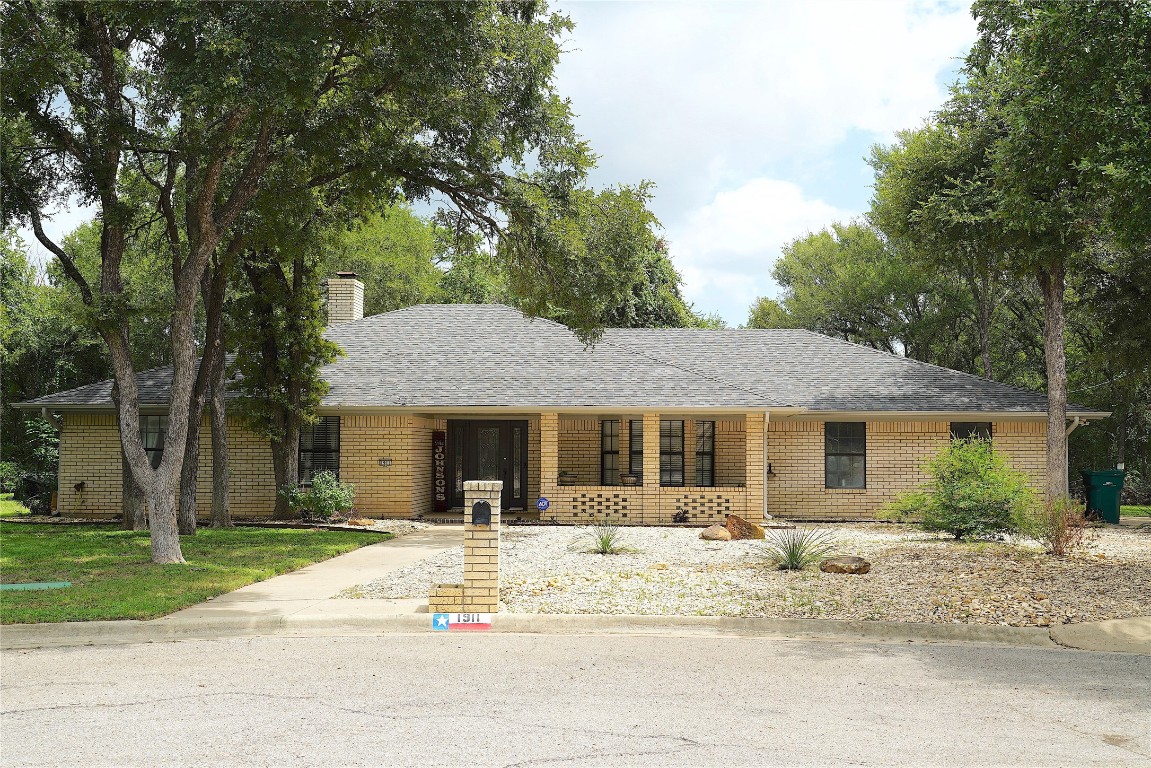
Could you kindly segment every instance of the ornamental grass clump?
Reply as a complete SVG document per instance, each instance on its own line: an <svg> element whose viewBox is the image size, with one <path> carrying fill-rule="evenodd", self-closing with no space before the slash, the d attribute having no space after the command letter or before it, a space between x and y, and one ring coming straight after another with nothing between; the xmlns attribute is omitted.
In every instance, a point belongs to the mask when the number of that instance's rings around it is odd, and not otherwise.
<svg viewBox="0 0 1151 768"><path fill-rule="evenodd" d="M768 529L762 548L766 558L782 570L802 570L808 566L818 562L832 553L835 546L835 539L829 531L817 529L794 528L790 529Z"/></svg>
<svg viewBox="0 0 1151 768"><path fill-rule="evenodd" d="M990 441L979 439L957 439L925 466L931 480L920 490L902 496L888 508L888 517L903 521L916 522L925 531L950 533L955 539L987 539L1017 532L1019 519L1035 501L1027 482L1027 476L1009 466L1004 456L995 451Z"/></svg>
<svg viewBox="0 0 1151 768"><path fill-rule="evenodd" d="M590 541L590 551L595 554L606 555L619 554L631 550L623 544L623 532L618 525L605 521L601 521L597 519L588 526L583 533L583 539Z"/></svg>

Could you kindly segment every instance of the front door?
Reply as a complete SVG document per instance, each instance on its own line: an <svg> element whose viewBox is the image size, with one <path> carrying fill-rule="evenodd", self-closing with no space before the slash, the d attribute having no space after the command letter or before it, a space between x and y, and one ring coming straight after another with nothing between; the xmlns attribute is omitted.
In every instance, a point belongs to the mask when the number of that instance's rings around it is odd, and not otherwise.
<svg viewBox="0 0 1151 768"><path fill-rule="evenodd" d="M501 505L503 509L525 508L527 499L526 479L527 473L527 421L492 420L488 421L448 420L448 451L452 489L452 507L462 507L464 502L463 482L470 480L502 480L503 484Z"/></svg>

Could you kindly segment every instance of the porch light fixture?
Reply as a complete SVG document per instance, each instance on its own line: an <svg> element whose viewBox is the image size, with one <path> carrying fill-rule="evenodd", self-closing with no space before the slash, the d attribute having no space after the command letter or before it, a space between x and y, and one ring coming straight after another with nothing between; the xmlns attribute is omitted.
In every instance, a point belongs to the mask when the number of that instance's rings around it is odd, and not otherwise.
<svg viewBox="0 0 1151 768"><path fill-rule="evenodd" d="M765 474L766 477L774 477L775 475L771 462L769 462Z"/></svg>

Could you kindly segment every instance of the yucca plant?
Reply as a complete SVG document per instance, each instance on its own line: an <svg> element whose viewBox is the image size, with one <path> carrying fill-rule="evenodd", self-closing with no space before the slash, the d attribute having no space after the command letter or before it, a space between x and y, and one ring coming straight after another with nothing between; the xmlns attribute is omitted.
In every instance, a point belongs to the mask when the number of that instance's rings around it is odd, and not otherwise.
<svg viewBox="0 0 1151 768"><path fill-rule="evenodd" d="M800 528L791 529L769 529L763 545L764 556L781 570L801 570L814 563L819 561L833 552L835 545L834 537L827 530Z"/></svg>

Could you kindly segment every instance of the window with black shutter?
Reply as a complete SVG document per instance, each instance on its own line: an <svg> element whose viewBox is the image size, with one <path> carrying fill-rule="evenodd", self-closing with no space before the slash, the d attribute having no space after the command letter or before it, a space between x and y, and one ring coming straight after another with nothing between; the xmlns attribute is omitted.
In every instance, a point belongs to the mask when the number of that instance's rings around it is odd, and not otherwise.
<svg viewBox="0 0 1151 768"><path fill-rule="evenodd" d="M619 485L619 454L620 422L616 420L602 420L601 425L601 485L610 486Z"/></svg>
<svg viewBox="0 0 1151 768"><path fill-rule="evenodd" d="M339 476L340 434L340 418L336 416L323 416L314 424L304 426L301 430L299 449L299 475L301 484L310 484L315 474L322 471L329 471Z"/></svg>
<svg viewBox="0 0 1151 768"><path fill-rule="evenodd" d="M660 486L681 486L685 485L684 476L684 422L680 420L660 420Z"/></svg>

